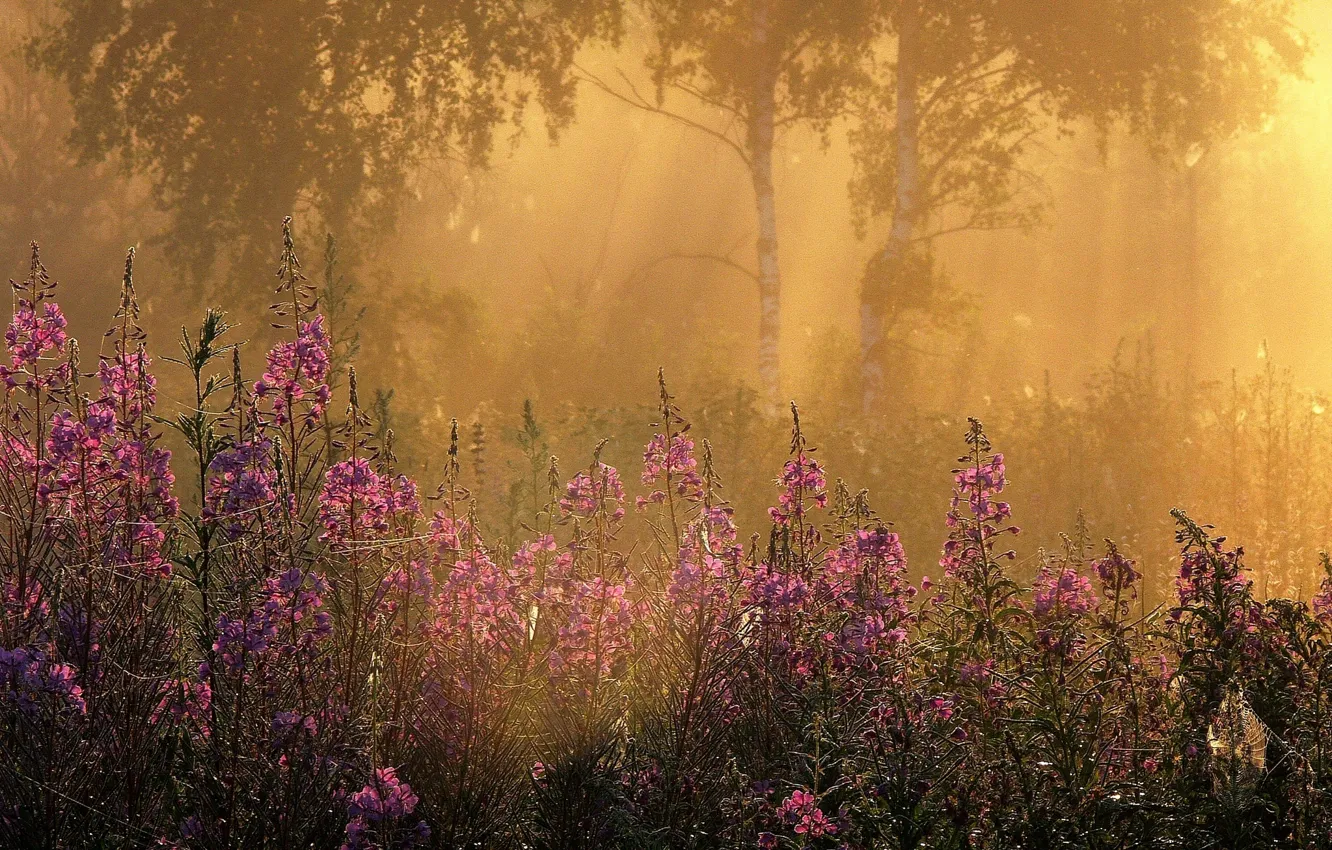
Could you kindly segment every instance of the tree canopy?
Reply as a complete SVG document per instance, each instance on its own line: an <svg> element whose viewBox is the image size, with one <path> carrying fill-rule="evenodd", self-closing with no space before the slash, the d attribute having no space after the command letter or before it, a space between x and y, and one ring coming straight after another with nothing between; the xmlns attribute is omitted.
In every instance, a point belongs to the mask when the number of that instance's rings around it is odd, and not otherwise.
<svg viewBox="0 0 1332 850"><path fill-rule="evenodd" d="M862 354L867 403L874 403L882 378L884 326L903 305L919 298L909 290L935 278L929 243L942 232L1030 224L1039 212L1030 189L1039 182L1025 170L1026 156L1039 133L1052 127L1068 132L1082 121L1105 131L1116 125L1146 139L1156 150L1187 150L1258 126L1274 111L1280 78L1300 71L1307 51L1306 40L1292 23L1292 0L1129 0L1056 2L1052 0L898 0L889 6L897 48L869 90L853 140L859 166L852 193L863 215L891 217L891 233L867 271L862 299Z"/></svg>
<svg viewBox="0 0 1332 850"><path fill-rule="evenodd" d="M1029 171L1032 146L1050 130L1122 127L1159 149L1187 152L1261 124L1272 112L1282 76L1300 71L1308 45L1293 23L1294 0L636 0L387 0L372 2L221 0L59 0L56 22L31 44L31 56L68 83L74 106L74 147L87 162L119 157L130 171L149 175L159 207L170 215L166 244L172 259L203 277L220 252L286 215L349 237L391 226L401 199L430 162L485 163L501 127L521 127L527 107L539 104L553 133L572 121L574 87L580 76L639 108L668 116L715 136L739 156L753 186L760 381L771 401L778 397L782 286L778 253L779 187L774 185L774 143L795 125L827 133L848 113L856 167L851 196L863 222L886 217L890 233L865 272L860 307L861 369L868 404L881 394L886 334L905 308L926 302L938 275L930 248L935 237L952 231L1029 225L1040 217L1039 178ZM645 69L656 88L573 70L578 49L591 40L618 38L629 10L645 24ZM682 95L699 108L679 109Z"/></svg>
<svg viewBox="0 0 1332 850"><path fill-rule="evenodd" d="M470 163L485 161L498 127L519 120L534 99L543 108L552 132L571 120L573 81L569 69L576 49L590 38L617 36L620 24L620 0L471 0L340 3L317 0L61 0L59 20L31 45L34 57L69 83L75 110L74 146L87 160L119 155L130 169L151 174L158 204L173 217L166 244L175 258L201 274L213 265L217 249L293 211L312 212L328 227L344 232L391 221L395 202L416 167L428 159L451 157Z"/></svg>

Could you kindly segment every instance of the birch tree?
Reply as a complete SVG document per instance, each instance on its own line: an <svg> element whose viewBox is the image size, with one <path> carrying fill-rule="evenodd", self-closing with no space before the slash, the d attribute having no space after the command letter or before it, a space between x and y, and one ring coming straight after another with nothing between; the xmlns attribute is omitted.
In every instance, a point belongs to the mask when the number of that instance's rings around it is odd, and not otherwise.
<svg viewBox="0 0 1332 850"><path fill-rule="evenodd" d="M759 308L758 368L762 390L770 402L776 400L780 384L781 279L778 236L779 208L773 168L774 149L782 133L800 126L827 133L833 121L845 113L853 94L869 82L867 59L886 29L878 0L641 0L653 44L645 61L655 83L655 92L641 92L624 74L616 81L588 73L587 78L609 93L634 106L680 122L713 137L735 154L747 171L753 190L757 297ZM680 104L689 103L716 118L697 118Z"/></svg>
<svg viewBox="0 0 1332 850"><path fill-rule="evenodd" d="M865 272L860 303L861 371L864 409L875 410L884 391L885 329L911 291L935 274L932 246L936 237L957 231L1030 224L1040 211L1030 190L1038 181L1026 168L1034 139L1047 130L1069 132L1088 125L1102 134L1116 127L1144 137L1155 149L1185 151L1260 125L1275 107L1280 78L1300 71L1308 46L1292 22L1293 0L891 0L888 9L894 57L866 90L863 119L853 138L859 168L852 192L862 215L888 219L888 236Z"/></svg>

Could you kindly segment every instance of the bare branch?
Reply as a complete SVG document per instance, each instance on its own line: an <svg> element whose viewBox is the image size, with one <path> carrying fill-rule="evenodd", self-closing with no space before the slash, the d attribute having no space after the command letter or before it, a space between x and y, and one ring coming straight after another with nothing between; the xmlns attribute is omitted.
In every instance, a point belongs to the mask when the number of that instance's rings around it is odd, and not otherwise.
<svg viewBox="0 0 1332 850"><path fill-rule="evenodd" d="M914 243L924 243L939 237L962 232L993 232L1024 229L1025 225L1020 223L987 224L982 221L982 217L978 214L972 214L965 223L959 225L941 228L925 233L914 236L910 241Z"/></svg>
<svg viewBox="0 0 1332 850"><path fill-rule="evenodd" d="M670 86L686 94L707 105L722 111L730 113L738 119L743 117L740 109L707 95L697 88L682 81L673 81Z"/></svg>
<svg viewBox="0 0 1332 850"><path fill-rule="evenodd" d="M609 95L634 108L663 116L705 133L722 142L735 152L748 168L751 164L748 152L737 142L725 133L658 105L644 98L622 70L618 72L630 90L628 95L616 89L596 75L579 65L574 64L580 79L587 81Z"/></svg>
<svg viewBox="0 0 1332 850"><path fill-rule="evenodd" d="M708 253L686 252L670 252L648 261L636 268L629 278L629 282L635 282L645 276L657 267L671 261L706 261L718 263L748 278L757 283L759 279L758 274L727 256Z"/></svg>

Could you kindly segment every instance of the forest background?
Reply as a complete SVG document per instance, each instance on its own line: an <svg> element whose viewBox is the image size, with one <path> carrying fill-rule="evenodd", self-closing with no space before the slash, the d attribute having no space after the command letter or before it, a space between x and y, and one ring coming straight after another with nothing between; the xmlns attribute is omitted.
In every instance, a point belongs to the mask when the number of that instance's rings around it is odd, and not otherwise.
<svg viewBox="0 0 1332 850"><path fill-rule="evenodd" d="M132 116L149 116L185 140L199 129L182 110L178 129L164 100L102 99L77 50L99 61L97 2L0 4L6 25L0 71L0 262L14 279L26 274L29 239L40 242L76 336L93 339L115 309L124 247L138 245L137 286L151 347L162 355L207 306L227 305L256 357L274 337L266 318L281 215L294 214L306 272L321 288L343 367L354 360L382 430L392 428L401 465L428 481L439 475L457 419L466 475L490 531L514 540L532 512L552 454L572 471L607 437L603 460L629 467L651 430L659 366L699 434L716 445L720 473L746 527L761 516L786 447L785 399L796 399L824 463L896 523L909 553L937 551L957 440L968 415L979 416L1016 473L1011 491L1025 521L1024 555L1083 524L1143 559L1149 578L1173 551L1171 507L1180 506L1245 545L1262 593L1308 595L1319 579L1316 553L1332 539L1332 333L1332 269L1322 260L1332 248L1332 2L1252 4L1288 17L1293 48L1252 102L1216 106L1216 132L1154 138L1131 119L1079 114L1017 128L1002 211L929 241L929 266L884 324L879 392L867 398L861 343L862 294L893 223L864 181L876 91L808 104L774 140L771 165L780 261L779 377L764 368L754 180L745 136L688 76L660 64L661 9L673 4L553 3L572 17L568 43L513 45L513 61L541 63L541 50L573 51L561 77L537 80L517 117L509 111L524 84L505 78L465 119L431 116L444 141L426 157L386 148L366 153L397 180L355 207L336 198L335 167L309 181L291 140L341 138L329 112L287 97L299 83L292 68L255 62L251 89L222 74L210 96L253 122L252 147L211 150L212 163L232 163L231 181L171 183L184 172ZM231 26L212 35L281 57L283 21L245 21L250 4L228 4ZM164 399L185 399L184 384L160 370ZM169 18L176 3L140 4ZM838 42L828 52L884 49ZM407 47L385 42L385 62ZM945 207L934 222L951 231Z"/></svg>

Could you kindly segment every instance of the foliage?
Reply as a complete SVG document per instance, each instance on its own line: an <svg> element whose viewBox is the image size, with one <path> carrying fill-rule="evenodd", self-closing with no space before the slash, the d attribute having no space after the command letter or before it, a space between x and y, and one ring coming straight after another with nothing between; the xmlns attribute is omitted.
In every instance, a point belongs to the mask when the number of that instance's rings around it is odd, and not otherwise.
<svg viewBox="0 0 1332 850"><path fill-rule="evenodd" d="M168 245L178 263L202 276L213 264L216 245L238 242L260 222L273 219L300 203L340 234L389 222L417 164L447 157L481 163L490 151L495 128L519 117L535 94L554 130L570 120L571 64L575 50L587 39L617 32L619 4L603 0L563 0L538 6L519 3L286 3L149 0L129 3L69 0L59 3L61 15L33 45L34 57L69 85L77 124L71 139L81 156L98 161L118 154L130 169L152 173L157 204L172 216Z"/></svg>
<svg viewBox="0 0 1332 850"><path fill-rule="evenodd" d="M943 5L904 0L888 5L897 46L893 62L880 68L876 84L861 88L863 119L850 134L858 169L850 191L862 220L887 215L892 219L883 250L866 267L861 298L864 405L872 410L883 396L884 341L901 309L938 286L932 240L957 231L1028 226L1039 219L1041 179L1031 166L1030 152L1051 129L1068 134L1080 123L1097 127L1103 144L1109 128L1119 126L1146 138L1155 151L1175 150L1194 163L1207 146L1258 126L1275 111L1279 80L1302 70L1308 49L1306 37L1295 27L1290 0L1198 0L1176 3L1113 2L1040 4L1016 0L967 0Z"/></svg>

